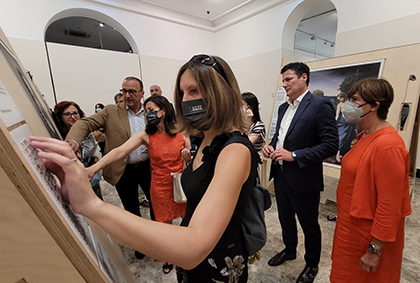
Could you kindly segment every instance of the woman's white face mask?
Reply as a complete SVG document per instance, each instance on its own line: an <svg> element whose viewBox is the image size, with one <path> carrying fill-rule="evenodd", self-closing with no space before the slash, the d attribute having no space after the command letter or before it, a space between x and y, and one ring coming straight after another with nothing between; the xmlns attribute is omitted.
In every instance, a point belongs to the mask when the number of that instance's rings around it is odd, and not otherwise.
<svg viewBox="0 0 420 283"><path fill-rule="evenodd" d="M364 116L365 116L371 112L371 110L370 110L365 114L363 114L363 111L362 106L363 106L369 103L365 103L361 105L359 105L353 102L348 101L345 106L343 110L343 115L347 123L358 124L362 122Z"/></svg>

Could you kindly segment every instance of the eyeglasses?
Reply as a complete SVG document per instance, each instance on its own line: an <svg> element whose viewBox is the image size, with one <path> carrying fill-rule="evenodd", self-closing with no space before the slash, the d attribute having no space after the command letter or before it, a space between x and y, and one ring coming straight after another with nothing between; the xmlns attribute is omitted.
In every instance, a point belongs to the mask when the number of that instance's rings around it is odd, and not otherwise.
<svg viewBox="0 0 420 283"><path fill-rule="evenodd" d="M120 89L120 92L124 95L128 93L130 94L130 96L134 95L138 92L141 92L141 90L139 91L132 89L129 90L125 89Z"/></svg>
<svg viewBox="0 0 420 283"><path fill-rule="evenodd" d="M226 76L224 71L218 63L217 65L217 63L213 57L209 55L202 54L200 55L196 55L190 60L196 60L200 61L204 65L213 67L214 70L227 82Z"/></svg>
<svg viewBox="0 0 420 283"><path fill-rule="evenodd" d="M72 116L77 117L79 116L79 113L77 112L66 112L62 114L63 116L70 117Z"/></svg>

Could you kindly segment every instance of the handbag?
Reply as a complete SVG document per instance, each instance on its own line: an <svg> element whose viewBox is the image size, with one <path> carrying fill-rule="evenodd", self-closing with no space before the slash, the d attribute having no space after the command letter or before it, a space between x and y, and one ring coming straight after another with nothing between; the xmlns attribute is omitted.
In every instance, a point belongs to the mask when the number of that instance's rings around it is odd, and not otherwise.
<svg viewBox="0 0 420 283"><path fill-rule="evenodd" d="M171 173L171 175L173 178L173 185L174 201L177 203L186 203L187 201L187 199L181 184L181 177L182 173Z"/></svg>
<svg viewBox="0 0 420 283"><path fill-rule="evenodd" d="M270 194L267 189L260 185L258 174L256 175L253 188L252 188L242 216L241 224L246 248L251 257L264 247L267 239L267 234L264 211L271 207L271 199ZM235 142L241 143L248 147L256 160L253 162L259 163L261 160L248 138L245 142L240 136L234 136L227 141L223 147Z"/></svg>
<svg viewBox="0 0 420 283"><path fill-rule="evenodd" d="M271 207L271 198L269 193L266 188L262 187L259 183L257 178L255 185L252 190L242 218L242 226L245 244L250 256L256 254L259 250L263 248L266 242L267 236L264 211Z"/></svg>

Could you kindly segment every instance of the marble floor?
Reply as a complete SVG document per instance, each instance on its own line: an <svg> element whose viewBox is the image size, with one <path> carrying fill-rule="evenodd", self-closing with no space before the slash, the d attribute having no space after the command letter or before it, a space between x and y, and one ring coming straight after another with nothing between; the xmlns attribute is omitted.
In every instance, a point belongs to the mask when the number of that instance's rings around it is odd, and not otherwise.
<svg viewBox="0 0 420 283"><path fill-rule="evenodd" d="M305 265L303 257L304 252L303 241L303 235L301 231L299 233L299 244L297 252L297 259L293 261L289 261L280 266L274 267L268 266L267 262L270 258L283 249L283 245L281 239L281 230L277 215L277 208L274 196L272 196L273 206L265 213L268 235L267 243L262 250L262 259L250 266L248 282L253 283L259 282L263 283L278 282L284 283L295 282L298 276ZM418 197L420 196L420 179L416 179L416 184L413 195L412 208L413 211L407 220L406 225L405 247L402 266L401 283L407 283L420 282L420 202ZM134 256L134 250L122 244L120 246L123 254L134 276L140 283L153 282L176 282L175 269L168 274L162 273L162 263L146 256L143 260L137 260ZM320 209L319 222L321 227L323 239L323 245L321 259L319 267L319 272L314 282L329 282L329 276L331 264L331 254L333 234L335 227L335 222L327 220L327 216L334 217L336 212L336 206L334 202L328 201L324 204L320 203ZM110 185L105 181L101 181L102 192L105 201L118 206L122 206L114 187ZM326 189L334 189L337 185L337 179L325 177L325 183ZM141 207L141 214L148 218L148 208ZM180 219L176 219L174 223L179 223Z"/></svg>

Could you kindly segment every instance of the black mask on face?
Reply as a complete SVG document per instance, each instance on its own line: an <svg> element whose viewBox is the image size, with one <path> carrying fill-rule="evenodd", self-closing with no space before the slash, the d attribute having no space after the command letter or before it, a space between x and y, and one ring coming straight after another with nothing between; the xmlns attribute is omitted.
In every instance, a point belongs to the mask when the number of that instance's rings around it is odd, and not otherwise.
<svg viewBox="0 0 420 283"><path fill-rule="evenodd" d="M208 129L201 128L206 115L206 110L207 110L203 100L201 99L198 99L194 100L186 101L182 102L183 116L187 124L189 124L192 128L200 130L208 130Z"/></svg>
<svg viewBox="0 0 420 283"><path fill-rule="evenodd" d="M160 122L162 117L158 117L157 115L157 111L152 110L148 110L150 111L147 111L146 116L147 123L152 126L157 126Z"/></svg>

